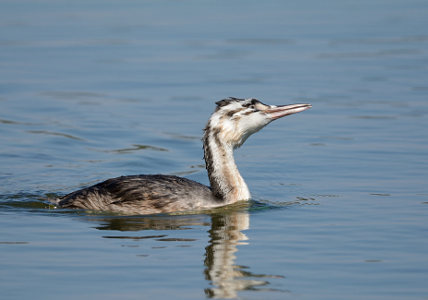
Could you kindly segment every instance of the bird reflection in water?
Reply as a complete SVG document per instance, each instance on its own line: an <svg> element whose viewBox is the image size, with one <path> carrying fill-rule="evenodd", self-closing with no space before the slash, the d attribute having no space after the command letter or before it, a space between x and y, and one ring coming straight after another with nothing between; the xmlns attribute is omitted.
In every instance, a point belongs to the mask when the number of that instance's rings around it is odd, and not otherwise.
<svg viewBox="0 0 428 300"><path fill-rule="evenodd" d="M248 290L257 290L257 287L269 284L267 280L253 279L250 278L280 278L284 276L277 276L258 274L254 274L248 271L248 267L235 265L236 254L238 251L238 246L247 244L248 238L242 231L249 229L249 216L248 212L235 212L230 214L223 214L213 215L211 227L209 231L210 239L209 244L206 248L205 259L205 278L210 281L213 287L205 290L206 296L214 298L237 298L237 291Z"/></svg>
<svg viewBox="0 0 428 300"><path fill-rule="evenodd" d="M214 298L237 298L239 291L247 290L280 291L282 290L267 289L261 287L269 284L268 278L283 278L283 276L274 275L256 274L249 272L250 266L240 266L235 264L238 252L238 246L248 244L248 237L242 232L249 229L249 212L241 210L237 211L230 211L210 214L211 222L207 221L206 216L197 215L177 216L153 216L131 217L104 217L96 216L87 218L102 224L96 228L100 230L132 231L151 230L174 230L191 229L192 226L209 226L209 244L205 247L204 274L205 278L209 283L211 287L204 290L207 297ZM138 240L141 239L151 239L164 240L167 235L157 234L156 235L140 236L119 235L111 236L103 236L106 238L118 238ZM176 240L172 237L171 241Z"/></svg>

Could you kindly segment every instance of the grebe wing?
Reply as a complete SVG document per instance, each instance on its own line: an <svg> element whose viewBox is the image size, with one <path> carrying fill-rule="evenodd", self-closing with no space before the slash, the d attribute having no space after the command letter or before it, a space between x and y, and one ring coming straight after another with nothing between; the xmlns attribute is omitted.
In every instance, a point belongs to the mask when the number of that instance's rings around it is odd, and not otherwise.
<svg viewBox="0 0 428 300"><path fill-rule="evenodd" d="M110 179L87 188L82 189L67 195L60 199L59 206L65 208L81 208L113 211L127 213L137 213L146 214L196 209L203 203L215 200L210 189L206 186L191 180L177 176L167 175L130 175Z"/></svg>

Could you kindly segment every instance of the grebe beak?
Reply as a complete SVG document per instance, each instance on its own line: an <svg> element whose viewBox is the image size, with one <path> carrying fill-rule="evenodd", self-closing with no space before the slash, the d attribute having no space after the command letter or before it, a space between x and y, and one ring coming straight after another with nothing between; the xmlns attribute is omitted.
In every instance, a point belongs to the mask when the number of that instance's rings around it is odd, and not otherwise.
<svg viewBox="0 0 428 300"><path fill-rule="evenodd" d="M272 106L264 111L272 120L275 120L282 117L300 112L301 112L308 109L312 107L312 105L310 104L292 104L290 105Z"/></svg>

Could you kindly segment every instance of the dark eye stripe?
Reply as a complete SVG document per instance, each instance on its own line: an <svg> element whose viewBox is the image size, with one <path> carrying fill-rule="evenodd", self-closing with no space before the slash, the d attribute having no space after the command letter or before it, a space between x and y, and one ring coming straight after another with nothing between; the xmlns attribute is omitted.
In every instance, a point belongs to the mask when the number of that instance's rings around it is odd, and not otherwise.
<svg viewBox="0 0 428 300"><path fill-rule="evenodd" d="M243 110L244 109L240 108L238 109L229 111L226 115L229 117L231 117L235 114Z"/></svg>
<svg viewBox="0 0 428 300"><path fill-rule="evenodd" d="M251 99L251 101L243 105L243 107L248 107L256 105L261 103L259 100L255 99Z"/></svg>

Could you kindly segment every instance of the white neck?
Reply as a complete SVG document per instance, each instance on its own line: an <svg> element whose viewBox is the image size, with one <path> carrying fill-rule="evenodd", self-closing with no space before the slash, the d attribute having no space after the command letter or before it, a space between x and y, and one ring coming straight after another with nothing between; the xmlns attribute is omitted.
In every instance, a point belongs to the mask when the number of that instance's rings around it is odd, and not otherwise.
<svg viewBox="0 0 428 300"><path fill-rule="evenodd" d="M212 191L215 196L223 201L227 204L242 200L248 200L251 196L248 188L244 180L240 174L234 160L233 153L233 146L228 144L224 143L220 137L220 131L207 126L203 139L204 143L204 156Z"/></svg>

